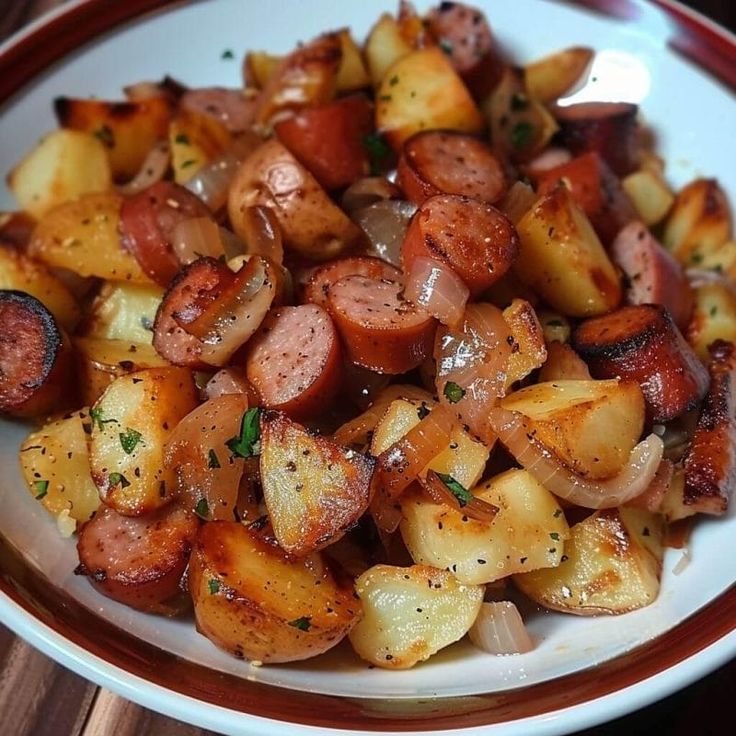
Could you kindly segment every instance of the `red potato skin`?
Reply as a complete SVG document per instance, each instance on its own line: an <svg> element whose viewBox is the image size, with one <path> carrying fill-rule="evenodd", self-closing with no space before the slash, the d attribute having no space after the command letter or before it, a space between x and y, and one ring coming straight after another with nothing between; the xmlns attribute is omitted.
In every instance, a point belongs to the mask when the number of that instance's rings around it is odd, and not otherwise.
<svg viewBox="0 0 736 736"><path fill-rule="evenodd" d="M242 90L219 87L208 87L188 90L182 95L179 104L184 109L211 117L221 124L230 132L236 134L244 132L251 127L255 119L256 101L254 97L248 98L243 94Z"/></svg>
<svg viewBox="0 0 736 736"><path fill-rule="evenodd" d="M12 291L0 291L0 412L20 417L30 417L41 416L62 408L73 402L75 395L73 388L73 355L70 339L41 302L24 292Z"/></svg>
<svg viewBox="0 0 736 736"><path fill-rule="evenodd" d="M501 198L506 190L506 177L503 167L488 147L475 137L452 131L423 131L414 135L404 143L397 167L397 183L407 197L419 206L430 197L441 194L457 194L492 203Z"/></svg>
<svg viewBox="0 0 736 736"><path fill-rule="evenodd" d="M499 280L509 269L519 250L518 236L512 223L499 211L489 204L456 195L439 195L429 199L421 206L412 219L402 245L401 256L403 271L408 273L416 257L432 258L441 262L451 269L464 281L473 297L477 297Z"/></svg>
<svg viewBox="0 0 736 736"><path fill-rule="evenodd" d="M349 96L323 106L304 109L291 117L274 125L274 131L283 144L310 172L325 189L332 190L347 186L370 172L370 163L367 149L364 144L364 138L373 131L374 123L373 107L368 98L361 94Z"/></svg>
<svg viewBox="0 0 736 736"><path fill-rule="evenodd" d="M563 143L574 155L596 150L617 176L622 177L632 172L637 166L637 152L636 139L638 107L629 103L615 103L588 102L562 107L554 107L553 114L560 126L560 135Z"/></svg>
<svg viewBox="0 0 736 736"><path fill-rule="evenodd" d="M711 360L709 364L710 388L705 397L692 442L684 460L685 482L683 498L685 505L690 506L694 512L721 515L726 512L736 484L736 348L732 343L718 340L709 346Z"/></svg>
<svg viewBox="0 0 736 736"><path fill-rule="evenodd" d="M119 228L122 246L132 253L145 273L158 284L165 287L174 279L181 265L174 252L171 243L172 232L180 221L195 217L211 217L210 211L198 197L180 185L167 181L159 181L146 189L126 199L121 208Z"/></svg>
<svg viewBox="0 0 736 736"><path fill-rule="evenodd" d="M633 205L623 189L618 178L614 175L610 168L597 152L593 151L583 154L561 165L541 173L537 178L537 193L545 196L562 183L569 188L574 199L583 209L604 245L609 245L620 231L637 216Z"/></svg>
<svg viewBox="0 0 736 736"><path fill-rule="evenodd" d="M341 279L330 288L328 300L328 309L343 340L348 359L359 366L383 374L400 374L417 367L431 354L437 322L431 316L420 312L401 296L401 285L395 282L372 279L361 276L348 276Z"/></svg>
<svg viewBox="0 0 736 736"><path fill-rule="evenodd" d="M259 404L282 412L296 420L306 420L316 415L329 406L341 384L342 354L339 338L329 314L320 306L312 304L293 307L281 307L271 311L258 331L248 343L246 363L246 377L259 396Z"/></svg>
<svg viewBox="0 0 736 736"><path fill-rule="evenodd" d="M316 304L324 308L327 304L330 286L346 276L359 275L374 279L400 281L402 276L401 271L394 266L378 258L367 256L356 256L336 260L318 268L313 272L303 288L302 301Z"/></svg>
<svg viewBox="0 0 736 736"><path fill-rule="evenodd" d="M626 300L628 304L660 304L666 306L679 330L686 330L694 307L693 293L682 267L674 258L652 235L643 223L636 221L626 226L613 241L610 251L613 260L624 272L626 284Z"/></svg>
<svg viewBox="0 0 736 736"><path fill-rule="evenodd" d="M139 610L151 611L180 592L180 582L186 568L199 525L197 518L194 514L175 505L170 505L143 517L124 517L103 505L91 520L82 527L77 544L80 565L74 573L87 576L94 587L106 596Z"/></svg>
<svg viewBox="0 0 736 736"><path fill-rule="evenodd" d="M652 422L665 422L695 408L704 396L709 384L708 373L681 334L664 306L648 304L624 307L607 315L587 320L580 324L573 334L572 345L588 365L593 378L602 379L619 377L636 381L640 386L645 399L648 419Z"/></svg>

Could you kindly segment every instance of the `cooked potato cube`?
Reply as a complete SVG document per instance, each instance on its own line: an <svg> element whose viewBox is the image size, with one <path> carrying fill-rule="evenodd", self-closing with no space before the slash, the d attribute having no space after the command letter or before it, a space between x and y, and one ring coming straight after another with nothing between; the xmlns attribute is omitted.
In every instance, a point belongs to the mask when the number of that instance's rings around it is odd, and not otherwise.
<svg viewBox="0 0 736 736"><path fill-rule="evenodd" d="M384 78L387 70L397 61L412 52L413 48L407 39L402 35L400 26L396 19L388 13L383 13L368 34L365 45L365 55L372 83L376 88L380 85Z"/></svg>
<svg viewBox="0 0 736 736"><path fill-rule="evenodd" d="M622 180L623 189L629 197L641 219L648 226L653 226L660 222L668 213L674 201L674 196L668 185L661 176L650 169L642 169L629 175Z"/></svg>
<svg viewBox="0 0 736 736"><path fill-rule="evenodd" d="M572 88L581 78L592 60L594 53L592 49L585 47L570 47L539 59L526 65L524 69L524 76L525 84L530 96L544 103L553 101L561 97Z"/></svg>
<svg viewBox="0 0 736 736"><path fill-rule="evenodd" d="M693 253L692 264L699 269L712 270L730 277L731 279L736 280L736 240L730 240L720 245L715 251L705 253L699 252Z"/></svg>
<svg viewBox="0 0 736 736"><path fill-rule="evenodd" d="M419 565L406 568L386 565L376 565L365 572L356 581L356 590L363 607L363 617L349 634L350 641L358 655L372 664L389 669L407 669L427 659L438 651L463 637L473 624L483 600L483 587L462 584L447 571Z"/></svg>
<svg viewBox="0 0 736 736"><path fill-rule="evenodd" d="M553 569L545 569L514 576L514 583L534 601L548 608L578 615L620 614L649 605L658 595L663 553L662 543L664 528L661 517L637 509L621 508L599 511L571 528L571 535L565 546L565 556L559 566Z"/></svg>
<svg viewBox="0 0 736 736"><path fill-rule="evenodd" d="M83 409L51 422L29 435L20 448L20 460L25 480L31 494L55 517L65 511L74 521L81 523L86 522L99 506L100 501L97 489L91 478L88 445L88 432L92 425L87 409Z"/></svg>
<svg viewBox="0 0 736 736"><path fill-rule="evenodd" d="M588 380L592 378L587 365L567 343L553 342L548 345L548 356L538 375L539 382L548 382L566 380Z"/></svg>
<svg viewBox="0 0 736 736"><path fill-rule="evenodd" d="M512 470L488 480L472 490L473 495L497 507L499 511L492 522L479 521L447 506L435 504L419 492L410 492L402 496L401 505L404 516L399 529L414 562L450 570L462 582L473 584L489 583L517 572L558 565L563 553L563 545L568 536L568 525L555 497L524 470Z"/></svg>
<svg viewBox="0 0 736 736"><path fill-rule="evenodd" d="M565 380L540 383L526 387L505 397L500 404L505 409L519 412L530 419L529 429L539 441L575 472L590 478L606 478L617 474L626 464L635 445L639 442L644 426L645 405L640 386L632 381L612 379L599 381L589 380Z"/></svg>
<svg viewBox="0 0 736 736"><path fill-rule="evenodd" d="M21 207L37 219L56 206L90 192L104 192L112 186L112 176L106 149L101 141L90 135L78 131L61 129L51 132L40 141L33 150L24 157L8 175L8 185Z"/></svg>
<svg viewBox="0 0 736 736"><path fill-rule="evenodd" d="M502 311L504 319L510 328L514 343L507 367L507 388L517 381L521 380L545 362L547 355L547 351L542 328L534 309L529 302L523 299L514 299L510 305Z"/></svg>
<svg viewBox="0 0 736 736"><path fill-rule="evenodd" d="M29 246L29 254L54 267L66 268L82 276L94 276L114 281L132 281L138 283L151 283L132 254L122 248L118 228L122 198L114 193L86 194L77 200L59 205L45 215L35 228Z"/></svg>
<svg viewBox="0 0 736 736"><path fill-rule="evenodd" d="M708 348L716 339L720 339L736 343L736 294L731 283L724 279L704 282L699 285L694 289L695 305L692 317L686 331L687 340L694 349L699 358L707 363L710 359Z"/></svg>
<svg viewBox="0 0 736 736"><path fill-rule="evenodd" d="M122 376L112 382L91 410L90 415L93 423L90 450L90 463L93 479L104 502L122 515L138 516L154 510L170 502L176 487L174 469L164 466L164 445L177 423L197 405L197 393L191 372L187 368L165 367L144 370Z"/></svg>
<svg viewBox="0 0 736 736"><path fill-rule="evenodd" d="M565 343L569 342L571 331L571 326L567 318L560 314L549 310L542 310L536 313L542 329L545 342L549 345L551 342Z"/></svg>
<svg viewBox="0 0 736 736"><path fill-rule="evenodd" d="M223 153L232 141L232 137L224 125L212 116L192 110L182 109L170 123L168 133L174 179L177 183L184 184L201 168Z"/></svg>
<svg viewBox="0 0 736 736"><path fill-rule="evenodd" d="M360 50L353 39L348 29L339 30L339 35L342 52L342 57L337 74L337 92L346 92L355 91L370 86L371 80L365 66Z"/></svg>
<svg viewBox="0 0 736 736"><path fill-rule="evenodd" d="M267 663L295 661L315 656L335 646L345 635L360 616L361 606L353 593L352 586L338 583L318 552L300 560L293 558L246 526L235 522L215 521L202 525L191 557L188 578L198 630L218 646L237 657Z"/></svg>

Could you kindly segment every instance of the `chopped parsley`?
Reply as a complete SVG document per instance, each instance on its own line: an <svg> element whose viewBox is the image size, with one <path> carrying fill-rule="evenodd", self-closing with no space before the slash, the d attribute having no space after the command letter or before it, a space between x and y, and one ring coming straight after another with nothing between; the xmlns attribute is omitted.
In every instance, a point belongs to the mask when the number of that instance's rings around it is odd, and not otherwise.
<svg viewBox="0 0 736 736"><path fill-rule="evenodd" d="M235 58L235 56L234 52L230 49L226 49L222 52L221 56L221 60L231 60Z"/></svg>
<svg viewBox="0 0 736 736"><path fill-rule="evenodd" d="M437 475L444 484L456 498L461 508L467 505L474 498L472 494L452 476L448 474L438 472Z"/></svg>
<svg viewBox="0 0 736 736"><path fill-rule="evenodd" d="M718 309L717 306L712 306L710 309L710 316L713 317L717 314Z"/></svg>
<svg viewBox="0 0 736 736"><path fill-rule="evenodd" d="M362 140L364 147L368 154L370 162L370 170L372 175L377 175L380 171L383 164L390 152L390 149L384 137L379 133L375 133L364 136Z"/></svg>
<svg viewBox="0 0 736 736"><path fill-rule="evenodd" d="M529 104L528 99L525 94L521 93L515 93L511 96L510 103L510 107L512 111L518 111L525 110Z"/></svg>
<svg viewBox="0 0 736 736"><path fill-rule="evenodd" d="M100 431L104 430L104 425L108 423L118 423L117 419L103 419L103 413L102 409L97 407L93 407L90 411L89 415L92 421L93 425L97 425Z"/></svg>
<svg viewBox="0 0 736 736"><path fill-rule="evenodd" d="M526 147L532 140L534 133L534 127L530 122L523 121L514 125L511 131L510 138L512 146L516 149L521 149Z"/></svg>
<svg viewBox="0 0 736 736"><path fill-rule="evenodd" d="M398 75L393 75L389 81L389 86L394 86L399 83L399 79Z"/></svg>
<svg viewBox="0 0 736 736"><path fill-rule="evenodd" d="M109 473L108 481L109 479L109 486L112 487L119 485L123 488L130 486L130 482L122 474L117 472Z"/></svg>
<svg viewBox="0 0 736 736"><path fill-rule="evenodd" d="M704 258L704 256L700 253L693 253L690 257L690 262L695 264L699 264L703 262Z"/></svg>
<svg viewBox="0 0 736 736"><path fill-rule="evenodd" d="M192 166L196 164L198 160L194 159L189 159L181 163L180 169L181 168L187 168Z"/></svg>
<svg viewBox="0 0 736 736"><path fill-rule="evenodd" d="M180 133L175 137L175 141L177 144L181 144L188 145L190 142L189 138L186 134L182 133Z"/></svg>
<svg viewBox="0 0 736 736"><path fill-rule="evenodd" d="M309 631L311 624L311 617L303 616L292 621L288 622L290 626L294 627L302 631Z"/></svg>
<svg viewBox="0 0 736 736"><path fill-rule="evenodd" d="M214 449L210 449L208 453L208 468L214 469L222 467L216 454Z"/></svg>
<svg viewBox="0 0 736 736"><path fill-rule="evenodd" d="M447 381L442 392L449 402L454 404L460 401L465 395L466 391L453 381Z"/></svg>
<svg viewBox="0 0 736 736"><path fill-rule="evenodd" d="M35 493L35 499L39 500L43 498L47 493L49 482L48 480L39 480L33 482L33 486Z"/></svg>
<svg viewBox="0 0 736 736"><path fill-rule="evenodd" d="M220 581L216 579L209 579L208 584L209 594L216 594L220 589Z"/></svg>
<svg viewBox="0 0 736 736"><path fill-rule="evenodd" d="M444 38L439 40L439 45L443 52L447 55L452 57L453 51L453 47L452 43L448 40Z"/></svg>
<svg viewBox="0 0 736 736"><path fill-rule="evenodd" d="M200 498L195 507L195 513L202 518L207 519L210 513L209 508L208 501L204 498Z"/></svg>
<svg viewBox="0 0 736 736"><path fill-rule="evenodd" d="M250 408L244 414L241 423L239 435L232 438L225 443L235 457L249 458L260 454L260 408Z"/></svg>
<svg viewBox="0 0 736 736"><path fill-rule="evenodd" d="M133 452L138 443L142 437L141 433L131 428L127 428L126 431L119 434L120 442L124 452L129 455Z"/></svg>
<svg viewBox="0 0 736 736"><path fill-rule="evenodd" d="M114 135L112 129L107 125L103 124L100 128L96 129L93 133L94 137L101 141L107 148L113 148L115 144Z"/></svg>
<svg viewBox="0 0 736 736"><path fill-rule="evenodd" d="M548 535L555 541L559 541L560 540L560 536L559 533L553 532Z"/></svg>

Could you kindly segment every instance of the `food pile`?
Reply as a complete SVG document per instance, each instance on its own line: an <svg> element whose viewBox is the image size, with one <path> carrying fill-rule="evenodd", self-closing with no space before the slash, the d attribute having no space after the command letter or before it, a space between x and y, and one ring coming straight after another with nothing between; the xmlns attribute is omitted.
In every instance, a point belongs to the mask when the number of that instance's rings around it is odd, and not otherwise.
<svg viewBox="0 0 736 736"><path fill-rule="evenodd" d="M283 56L247 52L242 89L190 88L169 77L126 87L124 102L62 97L53 102L59 124L7 176L19 208L0 219L0 412L40 423L19 449L27 487L67 536L77 535L78 568L103 595L148 613L185 616L192 606L198 631L234 656L268 664L304 659L328 650L346 637L363 660L385 668L408 668L465 636L494 655L525 652L534 647L516 604L523 600L572 615L620 614L651 604L659 593L664 548L684 544L689 518L726 512L735 480L736 250L728 201L714 179L699 179L672 193L635 104L609 102L566 104L565 96L586 82L594 50L573 47L521 66L503 57L482 12L461 3L444 2L422 17L403 1L397 15L382 14L361 47L346 28L326 33Z"/></svg>

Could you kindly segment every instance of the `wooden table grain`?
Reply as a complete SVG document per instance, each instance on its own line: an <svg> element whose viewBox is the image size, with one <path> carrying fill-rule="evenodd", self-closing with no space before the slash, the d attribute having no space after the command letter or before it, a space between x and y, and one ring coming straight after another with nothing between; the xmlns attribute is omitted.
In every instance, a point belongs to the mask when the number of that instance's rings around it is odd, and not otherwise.
<svg viewBox="0 0 736 736"><path fill-rule="evenodd" d="M59 665L33 648L0 624L0 733L4 736L152 736L206 736L212 732L185 724L141 707L87 681ZM668 736L724 736L734 733L732 703L736 688L736 660L685 690L641 711L577 735L582 736L635 736L654 732ZM0 41L49 9L62 5L66 0L0 0ZM688 4L706 13L727 27L736 28L736 3L731 0L691 0Z"/></svg>

